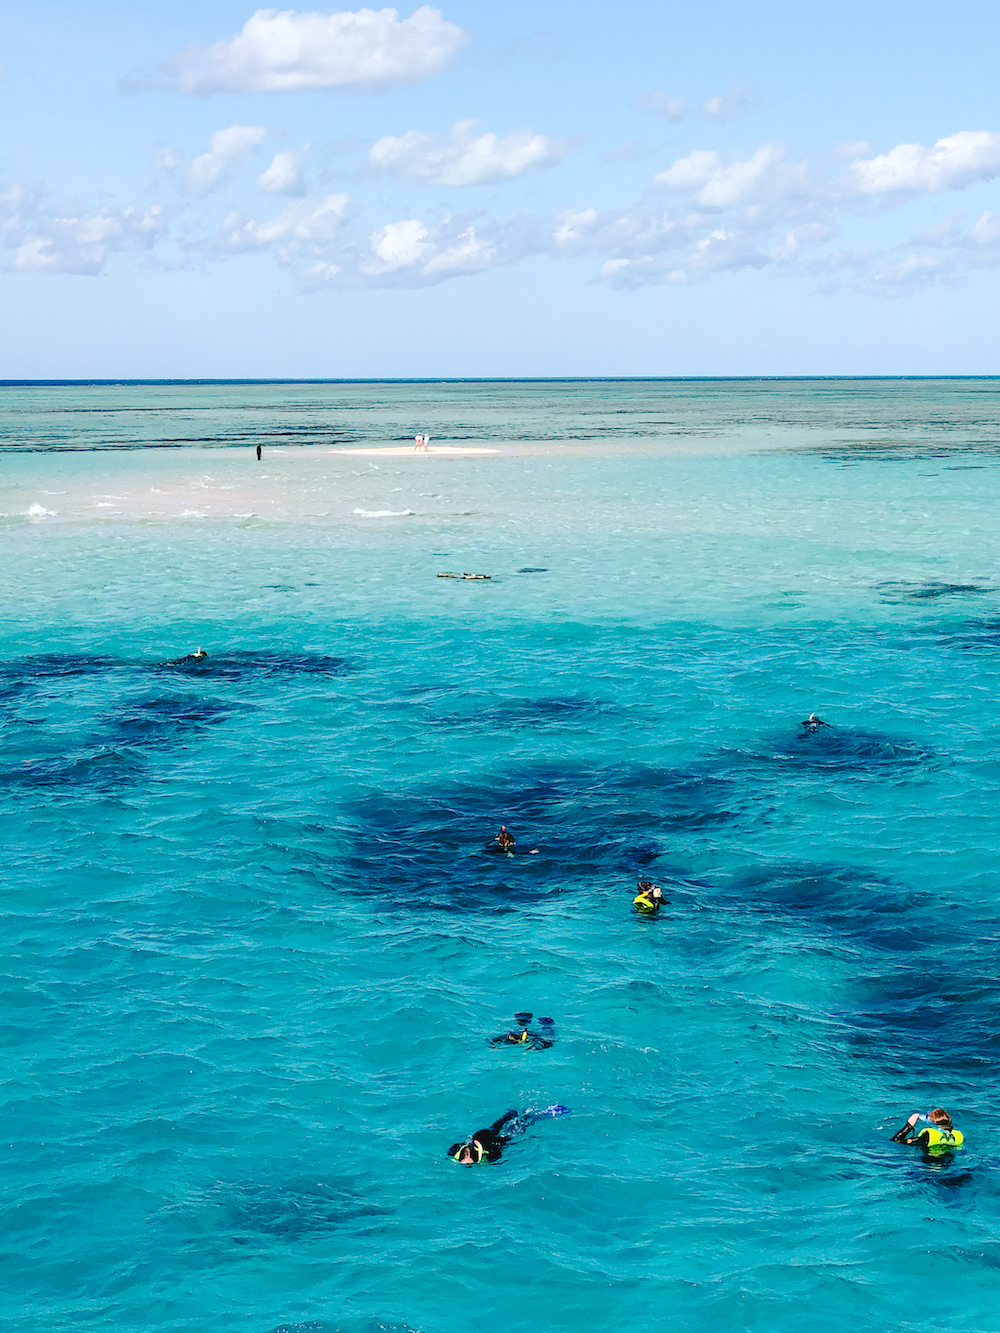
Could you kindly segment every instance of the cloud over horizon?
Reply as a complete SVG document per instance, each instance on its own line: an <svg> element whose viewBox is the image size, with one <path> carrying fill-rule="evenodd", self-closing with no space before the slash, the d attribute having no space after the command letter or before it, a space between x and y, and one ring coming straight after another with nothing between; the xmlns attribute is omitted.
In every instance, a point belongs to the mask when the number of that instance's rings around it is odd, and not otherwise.
<svg viewBox="0 0 1000 1333"><path fill-rule="evenodd" d="M141 209L134 207L96 209L74 203L52 204L41 188L14 184L0 190L0 235L6 248L14 253L1 267L9 271L53 276L64 275L95 276L103 271L114 253L130 248L149 250L168 233L169 213L160 203Z"/></svg>
<svg viewBox="0 0 1000 1333"><path fill-rule="evenodd" d="M381 219L371 217L372 205L345 193L309 194L299 166L308 146L276 152L254 181L263 195L294 197L273 218L253 216L257 209L229 205L220 223L209 197L225 184L246 190L252 181L234 179L269 135L262 126L233 125L212 134L208 149L188 163L170 152L161 161L188 197L173 205L116 208L53 204L41 188L15 184L0 192L0 234L8 257L0 268L40 274L97 274L119 250L149 251L173 243L178 264L198 252L207 262L241 254L269 254L293 271L305 287L426 286L539 257L594 258L594 279L625 290L653 284L690 285L727 272L762 268L811 275L823 290L850 290L884 296L903 295L942 278L1000 265L1000 215L987 208L967 227L959 216L873 247L849 243L851 234L871 216L905 215L915 197L959 189L1000 176L1000 133L962 130L931 145L901 144L883 154L855 144L849 161L841 148L824 157L790 160L783 145L770 141L743 155L696 148L655 172L650 185L669 197L658 207L655 193L631 207L600 209L587 205L503 219L478 213L452 214L430 207L422 217L380 202ZM568 144L526 131L479 134L474 121L459 121L444 135L383 136L369 152L371 166L431 185L467 185L505 179L557 160Z"/></svg>

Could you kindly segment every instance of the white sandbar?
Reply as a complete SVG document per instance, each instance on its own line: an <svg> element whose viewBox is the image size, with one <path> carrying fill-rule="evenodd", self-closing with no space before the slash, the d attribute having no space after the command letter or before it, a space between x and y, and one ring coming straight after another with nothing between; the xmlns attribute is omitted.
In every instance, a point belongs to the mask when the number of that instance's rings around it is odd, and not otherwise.
<svg viewBox="0 0 1000 1333"><path fill-rule="evenodd" d="M475 447L449 446L416 451L412 446L394 446L389 447L360 448L356 449L344 448L333 449L328 452L339 455L366 456L374 455L399 457L436 455L443 456L498 454L501 450L485 447Z"/></svg>

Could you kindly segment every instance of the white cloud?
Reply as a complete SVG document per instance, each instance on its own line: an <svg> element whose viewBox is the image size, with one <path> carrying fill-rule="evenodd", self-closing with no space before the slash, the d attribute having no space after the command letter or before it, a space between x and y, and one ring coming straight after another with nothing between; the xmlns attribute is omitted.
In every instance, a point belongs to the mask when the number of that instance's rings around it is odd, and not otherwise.
<svg viewBox="0 0 1000 1333"><path fill-rule="evenodd" d="M308 144L301 149L280 151L276 153L269 167L256 178L256 185L265 193L284 195L302 195L305 191L305 183L299 166L301 158L308 149Z"/></svg>
<svg viewBox="0 0 1000 1333"><path fill-rule="evenodd" d="M473 225L463 225L451 219L434 229L415 219L407 219L384 226L370 237L370 254L359 265L360 276L370 278L392 278L410 285L425 285L453 276L474 273L524 256L513 251L496 237L479 234Z"/></svg>
<svg viewBox="0 0 1000 1333"><path fill-rule="evenodd" d="M427 242L428 230L420 221L411 219L388 224L371 236L371 249L376 261L370 270L385 273L401 268L412 267L427 258L433 247Z"/></svg>
<svg viewBox="0 0 1000 1333"><path fill-rule="evenodd" d="M318 198L304 199L291 204L276 218L268 220L247 219L236 209L225 218L221 232L213 240L214 248L235 252L273 248L282 262L289 262L298 256L322 254L335 242L349 201L348 194L337 194Z"/></svg>
<svg viewBox="0 0 1000 1333"><path fill-rule="evenodd" d="M668 96L659 91L638 98L638 105L644 109L652 111L672 122L677 122L683 119L688 106L688 98L683 96Z"/></svg>
<svg viewBox="0 0 1000 1333"><path fill-rule="evenodd" d="M502 251L491 239L478 235L474 227L470 226L458 234L453 242L440 248L425 266L425 274L430 277L461 275L481 271L495 266L497 262L511 263L511 255ZM522 258L521 254L513 258Z"/></svg>
<svg viewBox="0 0 1000 1333"><path fill-rule="evenodd" d="M227 180L232 169L242 163L266 138L267 132L263 127L235 125L211 135L209 150L193 159L186 173L186 186L193 195L204 196L217 188Z"/></svg>
<svg viewBox="0 0 1000 1333"><path fill-rule="evenodd" d="M970 229L969 236L973 243L980 245L986 245L1000 242L1000 217L990 211L986 211L982 215Z"/></svg>
<svg viewBox="0 0 1000 1333"><path fill-rule="evenodd" d="M8 213L4 220L5 241L16 249L13 258L7 266L15 271L51 275L72 274L92 276L102 271L112 253L131 247L150 248L166 232L167 218L161 206L155 205L142 211L132 208L90 211L64 206L44 210L41 216L26 218Z"/></svg>
<svg viewBox="0 0 1000 1333"><path fill-rule="evenodd" d="M853 161L851 168L851 184L859 193L934 192L961 187L974 181L991 179L1000 174L1000 134L987 131L963 131L938 140L931 149L919 144L900 144L884 155Z"/></svg>
<svg viewBox="0 0 1000 1333"><path fill-rule="evenodd" d="M447 134L438 136L412 131L398 137L386 136L378 140L370 150L369 164L374 170L395 172L405 177L436 185L457 186L474 185L511 179L532 168L551 165L560 160L575 145L523 130L515 130L502 137L493 132L476 134L477 120L457 121Z"/></svg>
<svg viewBox="0 0 1000 1333"><path fill-rule="evenodd" d="M400 21L397 9L390 8L326 13L268 9L258 10L234 37L207 45L193 44L173 58L168 67L169 82L181 94L203 96L226 92L263 93L344 87L381 87L410 82L442 71L468 36L460 27L444 20L440 10L423 5L408 18Z"/></svg>
<svg viewBox="0 0 1000 1333"><path fill-rule="evenodd" d="M801 180L802 171L786 162L782 145L764 143L749 159L724 164L719 154L712 151L696 150L653 178L655 182L677 192L694 192L694 201L702 207L715 210L726 210L763 195L788 194L794 192Z"/></svg>
<svg viewBox="0 0 1000 1333"><path fill-rule="evenodd" d="M668 169L654 176L655 182L675 191L684 192L699 188L706 185L716 171L720 168L722 160L717 152L710 150L694 150L686 158L677 159Z"/></svg>
<svg viewBox="0 0 1000 1333"><path fill-rule="evenodd" d="M559 215L553 237L556 244L560 246L567 246L582 240L598 223L598 211L592 207L582 210L568 209Z"/></svg>

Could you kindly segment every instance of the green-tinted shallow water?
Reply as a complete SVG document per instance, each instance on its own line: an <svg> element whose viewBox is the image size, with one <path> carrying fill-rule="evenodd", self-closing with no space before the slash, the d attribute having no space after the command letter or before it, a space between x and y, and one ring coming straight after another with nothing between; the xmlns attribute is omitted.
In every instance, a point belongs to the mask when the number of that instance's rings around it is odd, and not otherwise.
<svg viewBox="0 0 1000 1333"><path fill-rule="evenodd" d="M16 1333L69 1329L497 1333L678 1327L694 1333L1000 1329L995 1097L1000 1021L996 844L1000 654L996 381L851 383L247 386L4 389L0 493L4 547L0 784L6 857L2 948L5 1316ZM561 1102L573 1114L535 1125L492 1166L462 1171L444 1150L505 1110ZM967 1135L964 1153L934 1165L888 1140L908 1112L944 1104ZM491 456L371 456L328 449L398 443L425 428L437 444L490 445ZM490 1048L518 1009L555 1018L557 1043L546 1051ZM652 922L631 913L637 877L662 883L671 904ZM482 850L503 821L519 841L510 860ZM835 725L809 734L798 723L813 709ZM461 571L492 573L490 583L435 578ZM162 665L203 645L207 663ZM147 448L183 440L241 448Z"/></svg>

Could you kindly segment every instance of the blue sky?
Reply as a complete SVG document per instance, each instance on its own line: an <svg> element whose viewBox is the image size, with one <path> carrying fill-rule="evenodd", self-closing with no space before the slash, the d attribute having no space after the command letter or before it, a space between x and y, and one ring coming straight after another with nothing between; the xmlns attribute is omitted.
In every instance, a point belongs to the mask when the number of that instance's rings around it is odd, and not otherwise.
<svg viewBox="0 0 1000 1333"><path fill-rule="evenodd" d="M787 3L462 3L383 10L262 10L234 3L179 3L159 9L96 2L87 7L39 1L4 18L0 101L7 130L0 168L3 377L578 375L989 373L1000 371L996 310L1000 293L1000 128L996 68L1000 18L995 5L850 2L828 10Z"/></svg>

